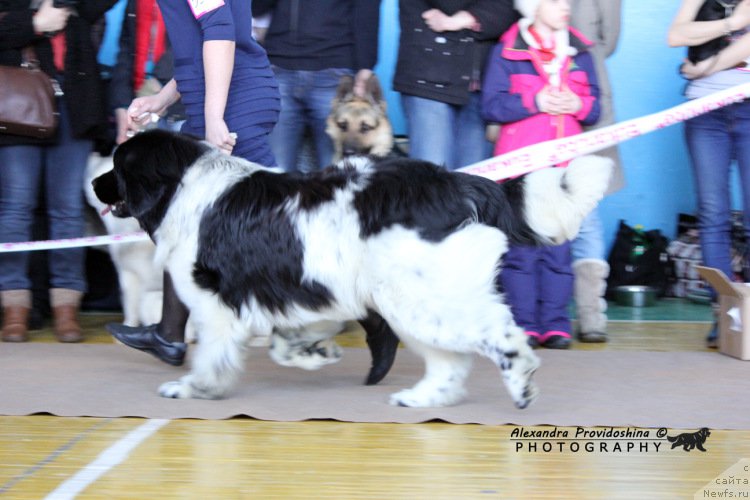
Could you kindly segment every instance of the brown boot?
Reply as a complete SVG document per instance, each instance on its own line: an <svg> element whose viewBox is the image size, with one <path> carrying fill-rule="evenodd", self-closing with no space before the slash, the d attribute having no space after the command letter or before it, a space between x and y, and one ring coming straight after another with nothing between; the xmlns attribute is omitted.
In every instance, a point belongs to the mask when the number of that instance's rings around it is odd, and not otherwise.
<svg viewBox="0 0 750 500"><path fill-rule="evenodd" d="M2 342L26 342L28 339L28 318L31 306L31 293L27 290L9 290L0 292L0 299L2 300L3 308Z"/></svg>
<svg viewBox="0 0 750 500"><path fill-rule="evenodd" d="M78 313L80 301L82 293L74 290L64 289L50 289L50 299L52 308L54 323L54 332L55 336L59 342L68 343L81 342L84 338L78 320Z"/></svg>

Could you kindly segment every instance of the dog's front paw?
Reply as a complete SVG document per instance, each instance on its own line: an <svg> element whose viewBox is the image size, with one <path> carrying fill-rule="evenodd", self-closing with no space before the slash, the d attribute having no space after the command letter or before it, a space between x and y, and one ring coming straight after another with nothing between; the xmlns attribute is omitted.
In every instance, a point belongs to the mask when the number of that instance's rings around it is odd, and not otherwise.
<svg viewBox="0 0 750 500"><path fill-rule="evenodd" d="M515 406L520 409L525 409L529 405L535 401L539 393L539 390L537 386L533 381L529 381L519 399L514 400Z"/></svg>
<svg viewBox="0 0 750 500"><path fill-rule="evenodd" d="M412 407L442 407L456 404L462 400L466 394L464 390L455 388L449 390L445 389L436 391L427 391L417 388L413 388L400 391L391 395L388 403L395 406Z"/></svg>
<svg viewBox="0 0 750 500"><path fill-rule="evenodd" d="M176 381L172 381L162 384L159 388L159 395L166 398L183 399L192 398L192 390L190 384L180 380Z"/></svg>

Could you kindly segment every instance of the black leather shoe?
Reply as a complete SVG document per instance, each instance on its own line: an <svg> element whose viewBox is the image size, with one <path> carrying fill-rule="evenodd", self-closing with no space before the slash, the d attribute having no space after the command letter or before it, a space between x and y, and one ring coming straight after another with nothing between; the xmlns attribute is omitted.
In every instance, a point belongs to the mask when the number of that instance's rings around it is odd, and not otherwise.
<svg viewBox="0 0 750 500"><path fill-rule="evenodd" d="M187 344L180 342L170 342L162 338L159 334L156 324L142 327L131 327L120 324L112 323L108 323L105 328L118 340L129 347L151 354L164 362L174 366L180 366L183 364L187 349Z"/></svg>

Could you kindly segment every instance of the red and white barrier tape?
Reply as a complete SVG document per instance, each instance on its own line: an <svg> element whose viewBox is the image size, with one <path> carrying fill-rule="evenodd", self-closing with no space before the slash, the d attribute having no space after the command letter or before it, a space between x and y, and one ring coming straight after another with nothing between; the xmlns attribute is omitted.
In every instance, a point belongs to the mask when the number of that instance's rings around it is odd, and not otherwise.
<svg viewBox="0 0 750 500"><path fill-rule="evenodd" d="M57 249L95 246L111 244L136 242L149 240L148 235L142 231L138 232L90 237L85 237L55 240L38 241L7 243L0 243L0 253Z"/></svg>
<svg viewBox="0 0 750 500"><path fill-rule="evenodd" d="M689 101L664 111L641 117L573 136L532 145L459 169L459 171L482 176L495 180L519 176L541 168L571 160L581 155L590 154L622 142L675 124L716 109L750 98L750 83L746 83L700 98Z"/></svg>
<svg viewBox="0 0 750 500"><path fill-rule="evenodd" d="M728 105L750 98L750 83L746 83L700 98L692 100L666 110L573 136L532 145L458 169L458 171L482 176L494 180L500 180L525 174L552 165L571 160L581 155L590 154L625 141L675 124ZM131 242L144 241L150 238L143 232L57 240L10 243L0 243L0 253L93 246Z"/></svg>

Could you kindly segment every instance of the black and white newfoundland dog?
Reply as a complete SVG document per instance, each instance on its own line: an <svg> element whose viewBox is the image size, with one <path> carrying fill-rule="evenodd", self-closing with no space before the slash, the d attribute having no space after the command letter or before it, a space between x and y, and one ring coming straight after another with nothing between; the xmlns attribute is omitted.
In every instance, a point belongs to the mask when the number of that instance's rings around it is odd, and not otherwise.
<svg viewBox="0 0 750 500"><path fill-rule="evenodd" d="M478 176L452 172L427 162L405 159L353 158L311 174L286 174L224 154L201 141L182 135L158 130L139 134L116 149L113 171L97 179L97 194L119 216L134 216L157 245L156 259L168 268L180 298L189 307L199 339L190 374L159 387L161 396L176 398L221 398L230 390L243 369L250 338L272 335L271 357L277 361L289 360L289 349L299 349L300 335L308 348L331 337L336 331L304 327L320 321L341 321L364 318L369 335L394 333L425 361L425 375L414 387L391 394L390 403L414 408L457 404L465 395L464 384L476 353L492 360L517 408L525 408L538 394L531 377L540 364L495 285L501 259L510 244L557 244L576 236L581 220L602 198L612 169L608 159L582 156L565 169L549 168L500 184ZM295 343L286 341L283 331L296 331Z"/></svg>

